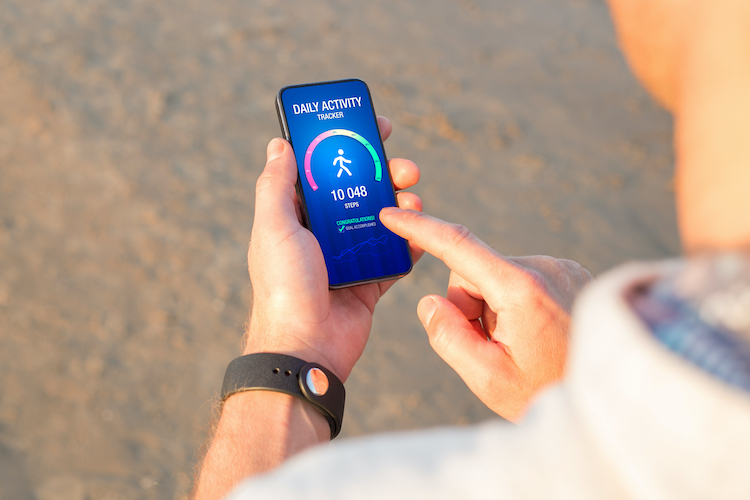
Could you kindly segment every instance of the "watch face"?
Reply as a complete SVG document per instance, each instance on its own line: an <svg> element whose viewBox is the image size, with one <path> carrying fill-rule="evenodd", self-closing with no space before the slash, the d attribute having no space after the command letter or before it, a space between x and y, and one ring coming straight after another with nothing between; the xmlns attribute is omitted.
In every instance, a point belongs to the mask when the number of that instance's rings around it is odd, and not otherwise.
<svg viewBox="0 0 750 500"><path fill-rule="evenodd" d="M306 384L311 393L317 396L322 396L326 394L329 388L329 383L328 378L324 372L318 368L313 367L308 372L306 376Z"/></svg>

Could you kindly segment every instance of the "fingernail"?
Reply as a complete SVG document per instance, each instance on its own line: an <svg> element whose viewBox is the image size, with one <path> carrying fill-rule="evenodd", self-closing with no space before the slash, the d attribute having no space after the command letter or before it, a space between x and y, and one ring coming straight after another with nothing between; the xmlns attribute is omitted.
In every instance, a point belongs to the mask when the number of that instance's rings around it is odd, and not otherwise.
<svg viewBox="0 0 750 500"><path fill-rule="evenodd" d="M436 304L435 300L431 297L426 297L419 302L418 307L418 315L425 329L428 327L436 311Z"/></svg>
<svg viewBox="0 0 750 500"><path fill-rule="evenodd" d="M269 144L267 150L267 161L272 161L279 157L283 153L284 149L284 142L278 138L274 138Z"/></svg>
<svg viewBox="0 0 750 500"><path fill-rule="evenodd" d="M404 210L397 207L384 207L381 211L381 213L390 214L395 214L403 211Z"/></svg>

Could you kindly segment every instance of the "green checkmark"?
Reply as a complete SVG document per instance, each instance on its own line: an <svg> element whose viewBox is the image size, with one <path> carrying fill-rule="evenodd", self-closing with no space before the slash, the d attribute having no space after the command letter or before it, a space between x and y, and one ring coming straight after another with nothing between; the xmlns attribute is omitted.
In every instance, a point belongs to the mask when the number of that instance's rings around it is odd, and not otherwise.
<svg viewBox="0 0 750 500"><path fill-rule="evenodd" d="M346 226L342 226L338 229L341 234L345 229Z"/></svg>

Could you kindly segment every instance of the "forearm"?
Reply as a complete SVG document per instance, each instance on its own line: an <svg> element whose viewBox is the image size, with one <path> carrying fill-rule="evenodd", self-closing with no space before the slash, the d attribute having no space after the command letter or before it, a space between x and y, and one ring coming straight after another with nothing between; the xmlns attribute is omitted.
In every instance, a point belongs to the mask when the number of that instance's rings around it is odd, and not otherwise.
<svg viewBox="0 0 750 500"><path fill-rule="evenodd" d="M291 356L330 370L329 381L334 388L330 374L343 383L364 350L371 329L373 309L386 287L378 284L369 284L338 290L329 290L325 262L314 234L300 226L295 184L298 176L293 150L286 141L275 139L269 143L266 166L256 185L256 208L248 259L248 266L253 289L253 305L244 354L273 354ZM337 430L342 418L344 394L343 388L337 383L341 403L334 408L335 430L314 405L281 392L255 391L234 394L227 399L213 439L201 466L194 490L194 498L201 500L223 498L244 478L272 469L293 455L316 444L327 442ZM389 165L396 189L408 188L418 181L419 171L414 163L403 160L392 160ZM399 198L409 208L421 208L419 197ZM379 122L384 140L390 132L390 123L384 118ZM332 397L336 392L324 393Z"/></svg>
<svg viewBox="0 0 750 500"><path fill-rule="evenodd" d="M309 404L286 394L268 391L250 391L231 396L226 402L213 440L203 462L194 491L194 499L199 500L219 499L224 497L244 478L272 469L291 456L307 448L320 443L328 442L331 432L328 423L321 413Z"/></svg>

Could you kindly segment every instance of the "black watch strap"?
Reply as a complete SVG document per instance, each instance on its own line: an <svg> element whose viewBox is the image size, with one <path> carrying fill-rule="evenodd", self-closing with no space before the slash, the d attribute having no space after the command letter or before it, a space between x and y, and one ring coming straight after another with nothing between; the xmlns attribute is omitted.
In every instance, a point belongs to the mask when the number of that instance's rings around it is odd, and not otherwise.
<svg viewBox="0 0 750 500"><path fill-rule="evenodd" d="M236 358L228 365L223 384L221 397L223 402L232 395L241 392L255 390L265 390L285 393L299 398L312 404L325 416L329 423L331 431L331 439L335 438L340 432L343 418L345 399L344 385L331 371L316 363L310 363L291 356L271 353L254 353Z"/></svg>

